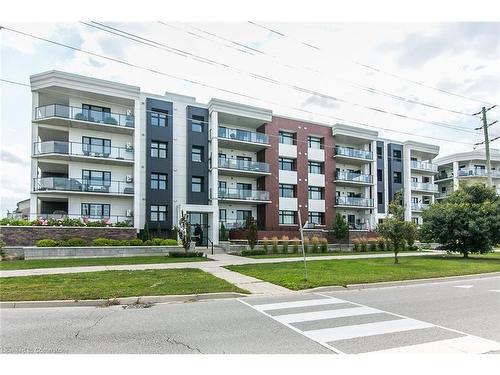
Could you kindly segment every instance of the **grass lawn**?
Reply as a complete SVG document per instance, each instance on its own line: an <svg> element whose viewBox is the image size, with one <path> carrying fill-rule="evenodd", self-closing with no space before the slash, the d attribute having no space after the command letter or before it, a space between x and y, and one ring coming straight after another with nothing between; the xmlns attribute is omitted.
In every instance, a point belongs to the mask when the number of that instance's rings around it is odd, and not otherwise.
<svg viewBox="0 0 500 375"><path fill-rule="evenodd" d="M378 254L387 254L391 255L394 252L388 251L364 252L352 252L344 251L346 252L335 251L325 253L306 253L306 258L310 257L327 256L355 255ZM244 257L257 259L280 258L286 258L303 257L302 253L287 253L289 254L280 253L274 254L270 253L265 255L256 255L246 256ZM402 253L404 252L399 252Z"/></svg>
<svg viewBox="0 0 500 375"><path fill-rule="evenodd" d="M0 300L5 301L68 300L101 299L135 296L172 295L192 294L214 292L246 292L225 281L198 269L170 269L166 270L109 271L52 275L44 275L20 277L9 277L0 279Z"/></svg>
<svg viewBox="0 0 500 375"><path fill-rule="evenodd" d="M58 259L17 260L0 261L0 270L34 269L39 268L77 267L83 266L118 265L141 264L172 263L187 262L209 261L213 259L203 257L183 258L177 258L165 256L137 256L133 257L115 257L93 258Z"/></svg>
<svg viewBox="0 0 500 375"><path fill-rule="evenodd" d="M320 260L307 263L309 280L304 280L303 262L274 263L247 265L235 265L225 267L231 270L295 290L324 286L344 286L350 284L391 281L462 275L500 271L500 253L472 256L468 259L464 259L460 256L449 255L440 257L436 256L400 257L398 266L393 263L393 258Z"/></svg>

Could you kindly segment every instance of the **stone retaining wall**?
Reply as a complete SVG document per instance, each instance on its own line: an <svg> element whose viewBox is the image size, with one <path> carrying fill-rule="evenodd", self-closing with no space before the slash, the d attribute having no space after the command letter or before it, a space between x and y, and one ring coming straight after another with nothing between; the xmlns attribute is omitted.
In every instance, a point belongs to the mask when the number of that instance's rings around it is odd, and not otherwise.
<svg viewBox="0 0 500 375"><path fill-rule="evenodd" d="M55 240L66 240L72 238L82 238L90 243L93 239L102 237L111 239L126 240L137 238L137 233L135 228L111 227L74 227L40 226L0 226L0 232L3 236L3 240L7 246L31 246L36 245L37 240L49 238Z"/></svg>

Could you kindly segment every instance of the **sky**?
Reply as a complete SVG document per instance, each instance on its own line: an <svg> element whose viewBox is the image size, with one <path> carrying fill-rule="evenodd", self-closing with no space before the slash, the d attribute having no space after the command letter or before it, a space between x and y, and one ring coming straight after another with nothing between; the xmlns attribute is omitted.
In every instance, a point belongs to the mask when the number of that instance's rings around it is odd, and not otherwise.
<svg viewBox="0 0 500 375"><path fill-rule="evenodd" d="M440 156L456 152L473 150L473 144L483 140L479 119L469 115L500 101L500 23L484 22L440 23L358 23L236 22L161 22L124 23L95 21L102 25L88 23L2 23L6 27L146 68L142 69L55 45L3 29L0 33L0 79L29 84L29 75L53 69L140 86L142 91L158 94L173 92L194 97L203 104L214 97L272 109L274 114L331 124L338 122L356 125L362 123L378 128L380 136L398 141L412 140L440 145ZM29 198L30 181L31 95L29 87L0 81L0 216L15 208L18 201ZM500 120L500 106L488 112L489 121ZM147 39L149 45L125 38L121 32ZM490 138L500 135L500 123L490 127ZM111 26L118 35L88 25ZM452 95L425 87L429 86L457 94ZM500 149L500 140L492 143L491 147ZM368 69L361 63L380 70Z"/></svg>

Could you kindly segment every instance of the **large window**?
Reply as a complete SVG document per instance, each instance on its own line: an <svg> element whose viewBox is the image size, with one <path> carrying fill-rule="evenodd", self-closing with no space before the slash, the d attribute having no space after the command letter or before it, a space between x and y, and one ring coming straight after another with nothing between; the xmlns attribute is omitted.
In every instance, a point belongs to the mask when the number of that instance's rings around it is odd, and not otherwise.
<svg viewBox="0 0 500 375"><path fill-rule="evenodd" d="M83 217L96 218L109 218L110 216L110 204L90 203L82 203L81 206L81 214Z"/></svg>
<svg viewBox="0 0 500 375"><path fill-rule="evenodd" d="M202 146L192 146L192 161L195 162L203 162L204 158L204 147Z"/></svg>
<svg viewBox="0 0 500 375"><path fill-rule="evenodd" d="M402 154L401 150L393 150L393 158L396 159L400 160L402 156Z"/></svg>
<svg viewBox="0 0 500 375"><path fill-rule="evenodd" d="M166 190L167 188L167 174L155 173L151 173L151 180L150 178L151 189L160 190Z"/></svg>
<svg viewBox="0 0 500 375"><path fill-rule="evenodd" d="M167 120L168 112L163 111L154 109L150 111L150 115L151 125L153 126L166 127L167 125Z"/></svg>
<svg viewBox="0 0 500 375"><path fill-rule="evenodd" d="M151 141L151 157L158 158L167 158L167 143L155 141Z"/></svg>
<svg viewBox="0 0 500 375"><path fill-rule="evenodd" d="M192 132L202 133L204 128L204 126L205 120L204 122L204 117L202 116L193 115L191 121L191 128Z"/></svg>
<svg viewBox="0 0 500 375"><path fill-rule="evenodd" d="M192 179L192 192L203 192L204 190L204 177L200 176L193 176Z"/></svg>
<svg viewBox="0 0 500 375"><path fill-rule="evenodd" d="M295 135L296 134L287 132L281 131L279 133L279 143L284 144L294 145L295 143Z"/></svg>
<svg viewBox="0 0 500 375"><path fill-rule="evenodd" d="M219 209L219 221L222 222L226 222L227 218L227 210L225 209Z"/></svg>
<svg viewBox="0 0 500 375"><path fill-rule="evenodd" d="M323 200L324 198L324 188L320 187L310 186L308 188L308 198L312 200Z"/></svg>
<svg viewBox="0 0 500 375"><path fill-rule="evenodd" d="M308 139L308 148L319 149L321 149L321 138L317 137L309 136Z"/></svg>
<svg viewBox="0 0 500 375"><path fill-rule="evenodd" d="M312 174L323 174L323 163L319 162L308 161L308 172Z"/></svg>
<svg viewBox="0 0 500 375"><path fill-rule="evenodd" d="M90 170L82 170L82 182L87 185L97 185L110 186L111 184L111 172L104 171Z"/></svg>
<svg viewBox="0 0 500 375"><path fill-rule="evenodd" d="M279 197L289 198L293 198L296 197L296 185L288 184L280 184L279 187Z"/></svg>
<svg viewBox="0 0 500 375"><path fill-rule="evenodd" d="M237 221L247 221L245 220L249 217L252 217L252 211L250 210L237 210Z"/></svg>
<svg viewBox="0 0 500 375"><path fill-rule="evenodd" d="M151 205L150 208L150 221L153 222L157 222L166 221L167 219L167 206L165 205Z"/></svg>
<svg viewBox="0 0 500 375"><path fill-rule="evenodd" d="M82 104L82 112L86 119L93 122L104 122L105 119L110 116L110 108L98 106L94 105Z"/></svg>
<svg viewBox="0 0 500 375"><path fill-rule="evenodd" d="M309 224L320 225L324 225L324 213L322 212L309 212L308 214L308 218Z"/></svg>
<svg viewBox="0 0 500 375"><path fill-rule="evenodd" d="M383 173L382 169L377 169L377 181L382 182L383 180Z"/></svg>
<svg viewBox="0 0 500 375"><path fill-rule="evenodd" d="M401 172L393 172L393 182L396 183L400 183L398 184L402 183L402 176Z"/></svg>
<svg viewBox="0 0 500 375"><path fill-rule="evenodd" d="M377 157L378 159L382 159L383 157L383 148L379 146L378 145L376 149L377 151Z"/></svg>
<svg viewBox="0 0 500 375"><path fill-rule="evenodd" d="M384 204L383 199L383 193L381 192L377 192L377 203L378 205L382 205Z"/></svg>
<svg viewBox="0 0 500 375"><path fill-rule="evenodd" d="M84 155L95 154L103 155L108 156L111 154L111 140L109 139L96 138L84 136L82 139L82 148Z"/></svg>
<svg viewBox="0 0 500 375"><path fill-rule="evenodd" d="M296 212L294 211L279 211L279 224L285 224L283 225L289 224L294 225L292 224L296 224Z"/></svg>
<svg viewBox="0 0 500 375"><path fill-rule="evenodd" d="M279 159L279 169L282 170L291 171L295 171L295 161L294 159L280 158Z"/></svg>

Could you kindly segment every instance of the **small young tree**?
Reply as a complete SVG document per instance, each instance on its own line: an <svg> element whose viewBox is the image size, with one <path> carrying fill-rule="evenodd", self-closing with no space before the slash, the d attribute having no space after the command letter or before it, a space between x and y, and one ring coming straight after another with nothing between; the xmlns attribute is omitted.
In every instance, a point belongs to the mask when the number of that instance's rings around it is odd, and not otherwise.
<svg viewBox="0 0 500 375"><path fill-rule="evenodd" d="M342 216L340 213L337 213L334 222L332 226L332 230L336 239L340 241L340 250L341 248L341 244L345 239L349 237L349 227L347 222Z"/></svg>
<svg viewBox="0 0 500 375"><path fill-rule="evenodd" d="M182 211L178 226L174 227L177 232L182 245L186 252L189 250L191 242L191 231L190 224L188 218L188 214Z"/></svg>
<svg viewBox="0 0 500 375"><path fill-rule="evenodd" d="M247 239L249 247L253 250L257 242L257 226L255 221L253 217L249 216L246 220L247 235Z"/></svg>
<svg viewBox="0 0 500 375"><path fill-rule="evenodd" d="M146 241L151 239L151 237L149 227L149 226L147 219L144 225L142 236L143 241Z"/></svg>
<svg viewBox="0 0 500 375"><path fill-rule="evenodd" d="M219 232L219 240L222 241L227 241L228 238L227 233L225 226L223 222L221 222Z"/></svg>
<svg viewBox="0 0 500 375"><path fill-rule="evenodd" d="M401 192L397 192L393 200L389 205L388 214L382 223L379 224L377 229L381 236L392 242L394 253L394 263L399 264L398 255L399 251L403 249L409 242L413 242L416 236L417 229L415 224L404 220L404 207L402 204L402 196Z"/></svg>

